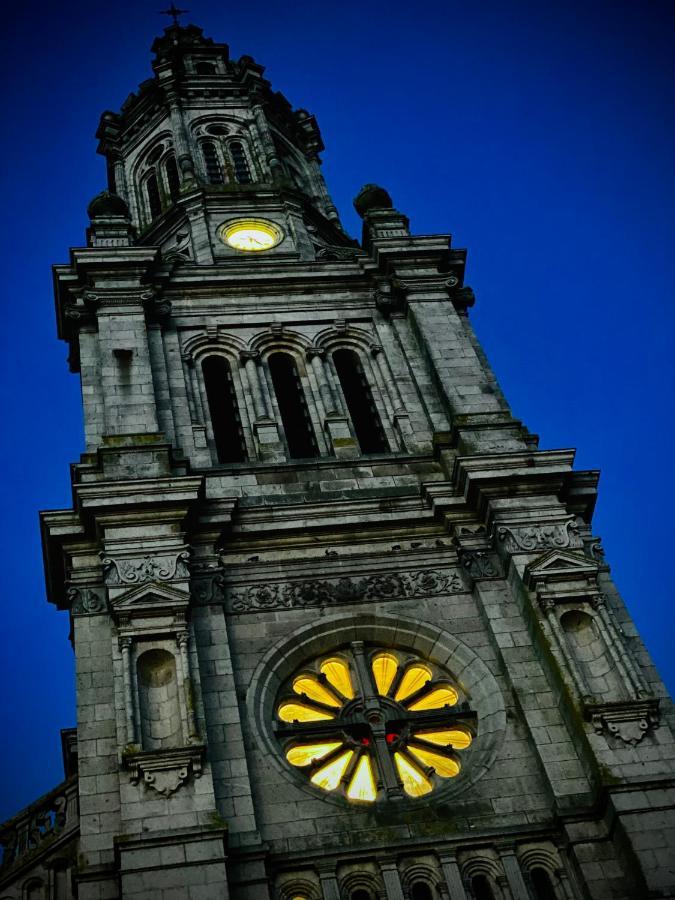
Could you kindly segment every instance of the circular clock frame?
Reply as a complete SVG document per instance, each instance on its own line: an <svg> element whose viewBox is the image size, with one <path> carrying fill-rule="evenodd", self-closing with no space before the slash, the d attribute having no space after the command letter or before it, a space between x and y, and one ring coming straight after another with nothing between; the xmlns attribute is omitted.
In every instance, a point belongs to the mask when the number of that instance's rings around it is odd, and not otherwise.
<svg viewBox="0 0 675 900"><path fill-rule="evenodd" d="M220 239L233 250L244 253L258 253L268 251L279 245L285 236L281 228L275 223L269 220L255 217L242 217L225 222L220 229Z"/></svg>

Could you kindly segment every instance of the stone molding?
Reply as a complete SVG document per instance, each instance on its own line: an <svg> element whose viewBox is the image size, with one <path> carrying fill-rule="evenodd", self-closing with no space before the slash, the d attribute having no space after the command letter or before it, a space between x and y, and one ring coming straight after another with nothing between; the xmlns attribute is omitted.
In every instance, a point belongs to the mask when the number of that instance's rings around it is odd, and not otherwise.
<svg viewBox="0 0 675 900"><path fill-rule="evenodd" d="M149 582L164 582L189 578L189 552L185 549L176 554L157 556L146 555L141 558L123 559L103 557L102 562L106 586L133 585L143 584Z"/></svg>
<svg viewBox="0 0 675 900"><path fill-rule="evenodd" d="M129 772L131 782L137 784L141 782L162 796L169 797L192 778L201 778L206 747L202 744L194 744L188 747L174 748L157 751L131 751L124 754L124 764Z"/></svg>
<svg viewBox="0 0 675 900"><path fill-rule="evenodd" d="M287 582L268 582L241 590L228 591L227 606L231 612L256 612L272 609L302 609L310 607L321 607L365 601L390 600L402 600L418 597L460 593L467 590L458 572L453 569L428 568L410 572L382 573L358 577L348 576L331 579L315 579Z"/></svg>
<svg viewBox="0 0 675 900"><path fill-rule="evenodd" d="M636 746L648 732L658 727L660 720L659 699L650 699L608 703L584 702L584 708L585 716L591 723L596 733L601 734L605 732L632 746Z"/></svg>

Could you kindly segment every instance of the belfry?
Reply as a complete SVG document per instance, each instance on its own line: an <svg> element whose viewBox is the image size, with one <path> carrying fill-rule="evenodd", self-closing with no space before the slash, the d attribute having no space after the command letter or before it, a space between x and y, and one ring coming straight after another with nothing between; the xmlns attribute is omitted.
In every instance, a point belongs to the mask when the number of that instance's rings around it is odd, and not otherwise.
<svg viewBox="0 0 675 900"><path fill-rule="evenodd" d="M0 900L179 900L631 900L675 897L672 705L614 585L592 522L598 473L573 469L573 449L539 449L537 437L514 417L469 323L474 294L464 283L465 251L451 248L449 234L415 235L385 189L369 183L353 201L364 226L358 242L345 233L321 173L322 140L315 117L275 92L252 56L237 59L172 9L173 22L153 44L153 75L114 112L103 113L97 134L108 171L108 187L89 204L86 243L53 269L58 330L81 382L87 449L72 470L73 507L41 514L48 599L70 616L77 677L77 728L63 731L65 781L0 827Z"/></svg>

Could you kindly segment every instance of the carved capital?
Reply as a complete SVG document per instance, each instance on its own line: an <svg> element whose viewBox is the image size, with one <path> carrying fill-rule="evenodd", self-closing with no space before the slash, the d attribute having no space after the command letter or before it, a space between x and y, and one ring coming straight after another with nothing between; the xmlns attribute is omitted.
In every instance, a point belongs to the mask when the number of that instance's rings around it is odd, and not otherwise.
<svg viewBox="0 0 675 900"><path fill-rule="evenodd" d="M658 727L660 720L659 700L654 698L606 703L585 703L584 708L586 716L591 723L596 733L601 734L605 732L632 746L636 746L649 731Z"/></svg>
<svg viewBox="0 0 675 900"><path fill-rule="evenodd" d="M86 615L100 613L106 611L106 603L101 591L93 588L85 587L73 587L68 587L67 595L71 611L74 615Z"/></svg>
<svg viewBox="0 0 675 900"><path fill-rule="evenodd" d="M241 363L244 364L248 361L252 360L257 363L260 358L260 354L259 351L250 349L244 349L239 351L239 358Z"/></svg>

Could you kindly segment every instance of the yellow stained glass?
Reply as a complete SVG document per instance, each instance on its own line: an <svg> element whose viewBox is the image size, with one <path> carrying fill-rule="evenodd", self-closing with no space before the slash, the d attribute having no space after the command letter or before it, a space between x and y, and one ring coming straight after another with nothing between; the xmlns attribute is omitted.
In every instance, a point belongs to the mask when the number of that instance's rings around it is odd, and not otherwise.
<svg viewBox="0 0 675 900"><path fill-rule="evenodd" d="M286 756L288 762L295 766L306 766L316 761L321 759L340 747L343 741L336 741L293 746L287 751Z"/></svg>
<svg viewBox="0 0 675 900"><path fill-rule="evenodd" d="M373 773L371 760L368 754L363 754L359 760L356 767L347 789L346 794L349 799L371 802L375 801L377 793L375 781Z"/></svg>
<svg viewBox="0 0 675 900"><path fill-rule="evenodd" d="M458 699L458 693L453 687L447 684L437 686L408 706L409 711L417 711L433 709L439 709L449 705L455 705Z"/></svg>
<svg viewBox="0 0 675 900"><path fill-rule="evenodd" d="M398 701L404 700L419 690L431 679L432 675L431 669L427 666L420 663L414 663L408 667L397 689L394 699Z"/></svg>
<svg viewBox="0 0 675 900"><path fill-rule="evenodd" d="M372 670L378 692L385 697L388 693L398 669L398 660L396 656L390 653L379 653L372 659Z"/></svg>
<svg viewBox="0 0 675 900"><path fill-rule="evenodd" d="M440 777L447 778L456 776L460 770L460 765L455 759L445 756L440 753L409 744L407 749L410 754L424 765L432 767Z"/></svg>
<svg viewBox="0 0 675 900"><path fill-rule="evenodd" d="M331 712L316 709L302 703L286 702L281 704L278 710L278 715L281 720L290 723L295 721L308 722L327 720L335 719L335 715Z"/></svg>
<svg viewBox="0 0 675 900"><path fill-rule="evenodd" d="M414 737L421 739L430 743L442 746L451 746L456 749L466 749L472 742L472 736L468 729L458 726L449 729L421 732L415 732Z"/></svg>
<svg viewBox="0 0 675 900"><path fill-rule="evenodd" d="M425 774L409 761L400 753L397 752L394 755L397 770L405 791L409 796L416 797L422 796L432 791L432 784Z"/></svg>
<svg viewBox="0 0 675 900"><path fill-rule="evenodd" d="M293 690L298 694L304 694L310 699L332 707L339 708L342 704L333 694L312 675L301 675L294 679L293 684Z"/></svg>
<svg viewBox="0 0 675 900"><path fill-rule="evenodd" d="M354 750L348 750L316 771L311 777L311 782L327 791L333 790L338 787L343 776L354 754Z"/></svg>
<svg viewBox="0 0 675 900"><path fill-rule="evenodd" d="M339 658L332 658L324 660L321 664L320 670L330 684L340 692L340 694L348 699L353 699L355 695L350 672L347 663Z"/></svg>

